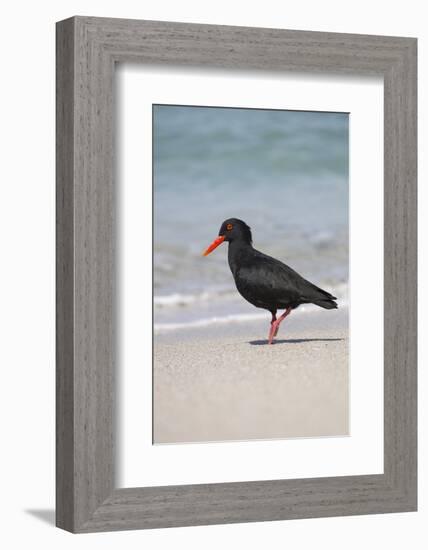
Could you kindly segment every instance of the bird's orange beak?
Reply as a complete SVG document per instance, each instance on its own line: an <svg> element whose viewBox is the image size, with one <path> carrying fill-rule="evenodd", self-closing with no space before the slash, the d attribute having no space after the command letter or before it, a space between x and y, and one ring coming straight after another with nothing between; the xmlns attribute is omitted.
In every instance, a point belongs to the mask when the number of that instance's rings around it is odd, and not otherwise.
<svg viewBox="0 0 428 550"><path fill-rule="evenodd" d="M203 256L207 256L209 254L221 244L225 240L225 236L220 236L214 240L207 248L203 253Z"/></svg>

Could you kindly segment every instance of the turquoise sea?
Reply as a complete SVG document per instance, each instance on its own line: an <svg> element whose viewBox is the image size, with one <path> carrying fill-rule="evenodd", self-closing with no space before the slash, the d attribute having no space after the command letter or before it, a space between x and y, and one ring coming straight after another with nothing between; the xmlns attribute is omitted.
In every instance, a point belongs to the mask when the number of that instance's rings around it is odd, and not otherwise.
<svg viewBox="0 0 428 550"><path fill-rule="evenodd" d="M255 247L284 261L314 283L331 291L344 303L347 297L349 251L348 246L348 216L349 118L347 113L336 113L155 105L153 109L154 261L154 310L156 331L178 329L189 324L196 326L233 320L237 322L264 314L244 301L237 293L227 262L227 243L205 258L200 254L216 236L223 220L232 217L242 218L252 229Z"/></svg>

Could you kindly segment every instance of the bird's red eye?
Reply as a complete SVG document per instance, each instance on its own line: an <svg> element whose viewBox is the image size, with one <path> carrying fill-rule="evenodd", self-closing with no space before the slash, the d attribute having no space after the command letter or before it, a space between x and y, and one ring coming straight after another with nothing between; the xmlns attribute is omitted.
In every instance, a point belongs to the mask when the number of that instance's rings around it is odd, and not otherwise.
<svg viewBox="0 0 428 550"><path fill-rule="evenodd" d="M227 224L226 228L227 230L231 230L233 227L233 225L231 224Z"/></svg>

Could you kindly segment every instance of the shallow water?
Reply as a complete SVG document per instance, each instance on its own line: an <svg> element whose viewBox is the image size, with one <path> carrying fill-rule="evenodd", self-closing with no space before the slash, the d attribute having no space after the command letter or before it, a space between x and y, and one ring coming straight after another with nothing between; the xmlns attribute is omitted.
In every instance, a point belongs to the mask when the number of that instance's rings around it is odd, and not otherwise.
<svg viewBox="0 0 428 550"><path fill-rule="evenodd" d="M284 261L316 284L331 291L342 300L346 300L348 275L348 115L343 113L328 113L163 106L154 106L154 253L155 327L159 330L176 328L182 323L222 322L227 315L247 320L248 315L260 316L262 312L244 301L237 293L227 262L227 243L205 258L200 253L217 236L222 220L232 217L242 218L251 226L255 247Z"/></svg>

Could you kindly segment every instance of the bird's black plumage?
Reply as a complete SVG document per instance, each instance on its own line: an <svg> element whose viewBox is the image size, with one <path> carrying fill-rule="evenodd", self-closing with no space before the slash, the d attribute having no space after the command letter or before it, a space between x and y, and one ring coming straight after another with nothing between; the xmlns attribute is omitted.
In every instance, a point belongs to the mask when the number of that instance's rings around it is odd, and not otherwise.
<svg viewBox="0 0 428 550"><path fill-rule="evenodd" d="M224 241L229 243L228 260L238 291L247 301L259 308L263 308L271 312L274 317L278 309L294 309L303 304L311 303L326 309L337 309L336 297L311 283L285 264L253 248L251 231L248 225L240 219L232 218L223 222L219 232L219 237L224 237Z"/></svg>

